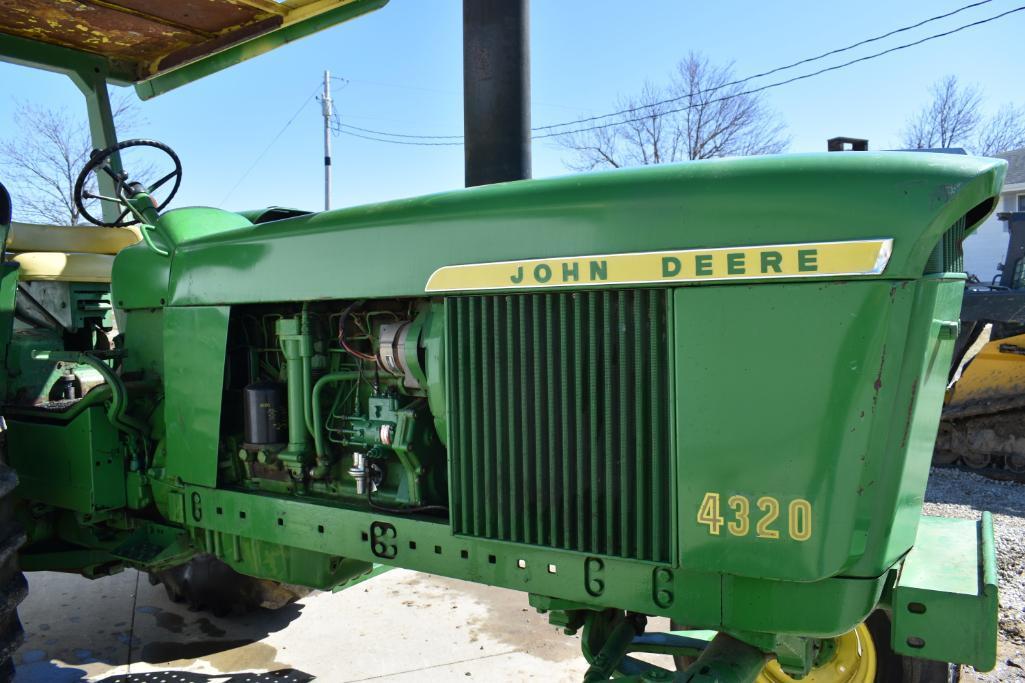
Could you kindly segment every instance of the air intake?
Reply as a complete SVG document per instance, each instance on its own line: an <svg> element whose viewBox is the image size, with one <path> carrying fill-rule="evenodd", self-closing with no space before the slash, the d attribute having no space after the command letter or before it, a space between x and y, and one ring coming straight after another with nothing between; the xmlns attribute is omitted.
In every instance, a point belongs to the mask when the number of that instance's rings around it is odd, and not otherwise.
<svg viewBox="0 0 1025 683"><path fill-rule="evenodd" d="M672 471L670 453L670 375L667 291L659 289L454 297L447 300L449 398L451 409L449 431L452 521L457 534L642 560L670 560Z"/></svg>
<svg viewBox="0 0 1025 683"><path fill-rule="evenodd" d="M966 218L962 217L947 230L932 252L926 265L925 274L964 272L964 261L962 243L965 238L966 226Z"/></svg>

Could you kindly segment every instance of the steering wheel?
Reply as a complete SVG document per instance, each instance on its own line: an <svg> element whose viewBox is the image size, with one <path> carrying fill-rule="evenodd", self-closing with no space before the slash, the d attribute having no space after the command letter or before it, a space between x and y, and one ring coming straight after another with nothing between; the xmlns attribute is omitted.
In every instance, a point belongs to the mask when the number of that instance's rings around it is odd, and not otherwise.
<svg viewBox="0 0 1025 683"><path fill-rule="evenodd" d="M152 193L172 180L174 181L170 192L164 201L155 207L159 211L165 207L175 195L179 188L182 176L182 167L179 157L169 146L153 140L133 139L118 143L102 150L94 150L78 177L74 187L74 202L81 216L95 225L106 227L124 227L138 223L139 219L135 214L127 199L140 192ZM166 154L173 161L174 169L150 185L133 182L125 171L115 171L110 165L110 158L121 151L133 147L152 147ZM86 199L94 199L115 203L125 208L114 221L110 222L98 219L89 213L85 206ZM114 181L116 196L112 197L94 194L86 188L90 174L96 172L104 172Z"/></svg>

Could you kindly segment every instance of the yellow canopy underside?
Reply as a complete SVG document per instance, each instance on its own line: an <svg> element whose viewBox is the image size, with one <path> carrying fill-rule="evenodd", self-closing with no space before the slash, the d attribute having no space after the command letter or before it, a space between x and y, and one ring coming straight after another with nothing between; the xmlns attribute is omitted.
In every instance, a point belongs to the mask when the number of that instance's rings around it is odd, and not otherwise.
<svg viewBox="0 0 1025 683"><path fill-rule="evenodd" d="M0 3L0 59L7 53L14 61L40 59L47 47L68 51L59 66L75 69L91 57L107 62L110 79L121 84L137 83L200 60L213 58L235 47L246 47L245 54L223 59L212 70L218 70L308 34L374 9L384 3L373 0L20 0ZM17 44L3 48L4 36L37 44L41 49L32 56ZM340 16L332 15L350 6L353 12Z"/></svg>
<svg viewBox="0 0 1025 683"><path fill-rule="evenodd" d="M7 249L12 252L68 252L84 254L103 254L114 255L124 248L140 241L141 236L137 228L77 227L22 223L16 222L11 225L7 240Z"/></svg>
<svg viewBox="0 0 1025 683"><path fill-rule="evenodd" d="M86 253L29 252L14 255L13 260L20 264L19 279L23 281L47 281L70 282L110 283L114 255Z"/></svg>

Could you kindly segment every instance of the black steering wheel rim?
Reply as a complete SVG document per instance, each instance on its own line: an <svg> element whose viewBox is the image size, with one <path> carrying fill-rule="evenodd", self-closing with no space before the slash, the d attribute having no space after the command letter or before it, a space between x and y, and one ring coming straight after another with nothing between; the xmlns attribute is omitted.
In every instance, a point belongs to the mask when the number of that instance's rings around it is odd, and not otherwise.
<svg viewBox="0 0 1025 683"><path fill-rule="evenodd" d="M179 157L170 147L158 141L146 139L132 139L117 143L102 150L94 151L78 176L74 188L74 201L80 215L93 224L104 227L126 227L140 222L127 207L115 221L105 221L92 216L85 207L85 199L98 198L102 201L108 201L95 195L86 196L85 185L90 174L98 170L105 172L114 180L119 196L123 187L131 183L126 173L114 174L106 164L110 157L121 150L133 147L153 147L167 154L174 163L174 169L152 185L146 188L148 192L152 192L173 178L174 183L165 200L156 207L157 211L163 210L173 198L179 189L182 177L182 167Z"/></svg>

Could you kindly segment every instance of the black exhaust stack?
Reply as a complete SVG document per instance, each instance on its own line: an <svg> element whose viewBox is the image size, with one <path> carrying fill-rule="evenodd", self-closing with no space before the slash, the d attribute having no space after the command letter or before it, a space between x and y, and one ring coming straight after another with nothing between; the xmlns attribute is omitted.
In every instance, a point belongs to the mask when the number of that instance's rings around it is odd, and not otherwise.
<svg viewBox="0 0 1025 683"><path fill-rule="evenodd" d="M868 151L869 140L865 139L846 137L835 137L827 140L827 151L832 152L855 151Z"/></svg>
<svg viewBox="0 0 1025 683"><path fill-rule="evenodd" d="M463 26L465 186L470 187L531 177L529 53L529 0L463 0Z"/></svg>

